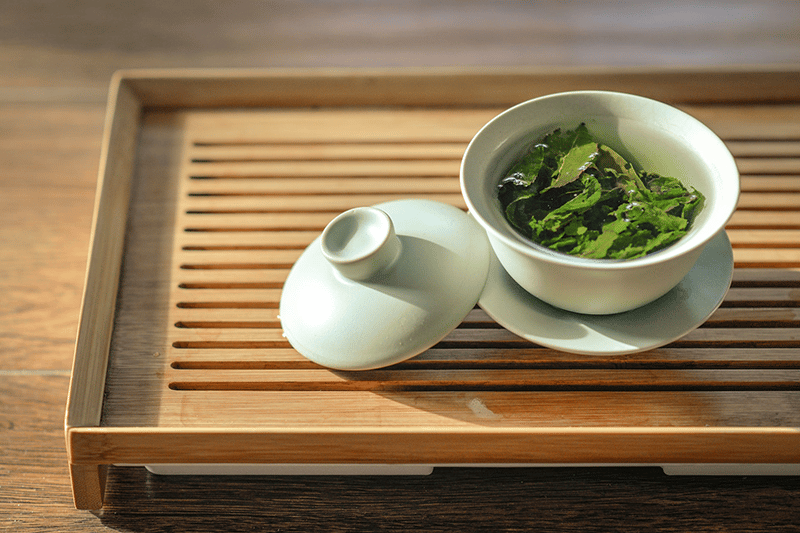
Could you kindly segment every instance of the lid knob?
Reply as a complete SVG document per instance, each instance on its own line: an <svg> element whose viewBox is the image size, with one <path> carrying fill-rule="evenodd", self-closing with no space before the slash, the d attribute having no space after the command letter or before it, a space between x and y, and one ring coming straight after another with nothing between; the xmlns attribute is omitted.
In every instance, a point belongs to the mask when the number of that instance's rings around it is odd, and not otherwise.
<svg viewBox="0 0 800 533"><path fill-rule="evenodd" d="M392 266L400 255L401 243L397 236L391 219L385 212L373 207L359 207L344 212L331 221L322 233L321 240L322 255L343 275L351 280L364 280Z"/></svg>

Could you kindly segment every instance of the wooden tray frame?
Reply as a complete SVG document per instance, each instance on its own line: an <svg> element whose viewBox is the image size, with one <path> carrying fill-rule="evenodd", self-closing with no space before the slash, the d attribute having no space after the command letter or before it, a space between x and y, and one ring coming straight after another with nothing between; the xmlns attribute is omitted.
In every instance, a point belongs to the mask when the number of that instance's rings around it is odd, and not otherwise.
<svg viewBox="0 0 800 533"><path fill-rule="evenodd" d="M416 463L430 464L609 463L800 463L800 429L796 418L778 416L778 422L711 427L664 425L531 427L467 424L448 426L352 426L304 427L287 422L283 427L236 426L210 427L204 425L125 427L103 425L104 400L121 271L126 247L126 225L121 223L119 213L129 213L142 116L150 110L188 109L341 108L503 108L539 95L567 90L588 89L616 90L640 94L678 105L706 105L744 109L753 106L793 106L800 103L800 70L781 68L736 68L728 69L533 70L529 69L341 70L233 70L129 71L117 73L112 83L102 153L87 274L66 415L66 442L76 507L93 510L102 507L106 468L111 464L212 463ZM787 373L782 385L797 383L797 358L784 352L778 357ZM796 389L789 395L793 406L799 405Z"/></svg>

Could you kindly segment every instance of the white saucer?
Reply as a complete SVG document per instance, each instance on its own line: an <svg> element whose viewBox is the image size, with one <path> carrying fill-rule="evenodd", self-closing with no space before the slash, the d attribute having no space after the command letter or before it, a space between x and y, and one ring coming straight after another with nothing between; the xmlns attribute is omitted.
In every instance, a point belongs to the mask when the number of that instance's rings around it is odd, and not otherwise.
<svg viewBox="0 0 800 533"><path fill-rule="evenodd" d="M572 353L598 355L613 355L634 353L660 347L682 337L702 324L719 307L731 283L733 271L733 254L731 244L726 233L722 231L709 242L694 267L676 287L656 301L631 311L612 315L584 315L558 309L534 297L520 287L507 273L492 252L488 279L478 304L488 315L508 330L539 345Z"/></svg>

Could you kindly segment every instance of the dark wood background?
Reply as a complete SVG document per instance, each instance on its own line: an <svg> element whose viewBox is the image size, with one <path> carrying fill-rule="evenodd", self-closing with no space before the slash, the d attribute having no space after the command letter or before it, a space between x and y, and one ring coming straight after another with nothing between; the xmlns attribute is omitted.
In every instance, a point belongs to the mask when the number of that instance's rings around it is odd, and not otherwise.
<svg viewBox="0 0 800 533"><path fill-rule="evenodd" d="M75 510L72 505L63 436L63 415L84 276L108 82L115 69L138 67L417 67L421 66L660 67L800 64L800 3L741 1L671 2L641 1L594 2L522 1L490 2L443 0L210 1L0 0L0 531L382 531L523 531L537 530L782 531L800 530L800 481L794 478L748 477L665 477L658 468L442 469L425 478L159 478L139 468L114 467L110 471L107 508L97 514Z"/></svg>

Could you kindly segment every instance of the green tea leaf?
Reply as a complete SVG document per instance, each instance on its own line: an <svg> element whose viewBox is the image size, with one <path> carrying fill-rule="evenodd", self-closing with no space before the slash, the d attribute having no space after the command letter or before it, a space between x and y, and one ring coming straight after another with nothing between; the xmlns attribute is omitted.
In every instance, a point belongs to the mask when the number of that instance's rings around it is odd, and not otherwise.
<svg viewBox="0 0 800 533"><path fill-rule="evenodd" d="M556 130L547 135L514 165L500 184L498 198L512 227L534 241L557 251L592 258L627 259L643 256L670 245L685 235L706 200L700 192L684 186L678 179L638 171L617 152L593 139L584 123L570 131Z"/></svg>
<svg viewBox="0 0 800 533"><path fill-rule="evenodd" d="M526 186L532 184L537 178L545 165L545 158L549 149L546 145L539 144L532 147L528 154L512 167L504 181L509 181L514 183L519 186Z"/></svg>
<svg viewBox="0 0 800 533"><path fill-rule="evenodd" d="M556 232L572 221L572 219L584 213L597 203L601 196L602 192L599 182L591 176L588 176L583 179L584 187L579 193L558 207L552 210L542 219L536 222L536 227L531 223L534 233L545 231Z"/></svg>
<svg viewBox="0 0 800 533"><path fill-rule="evenodd" d="M561 187L575 180L592 165L593 161L598 154L597 148L597 144L593 143L583 145L574 147L565 155L557 172L557 177L550 186L552 188Z"/></svg>
<svg viewBox="0 0 800 533"><path fill-rule="evenodd" d="M598 155L598 144L594 142L585 124L581 124L572 134L563 135L564 140L571 139L571 144L568 151L560 159L555 172L555 176L548 188L554 188L561 187L575 180L584 172L592 166L594 160Z"/></svg>
<svg viewBox="0 0 800 533"><path fill-rule="evenodd" d="M626 188L632 191L631 187L644 194L647 194L647 188L642 181L631 163L627 162L619 153L608 147L603 144L597 161L597 168L604 172L613 171L618 179L618 186Z"/></svg>

